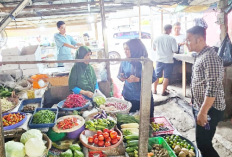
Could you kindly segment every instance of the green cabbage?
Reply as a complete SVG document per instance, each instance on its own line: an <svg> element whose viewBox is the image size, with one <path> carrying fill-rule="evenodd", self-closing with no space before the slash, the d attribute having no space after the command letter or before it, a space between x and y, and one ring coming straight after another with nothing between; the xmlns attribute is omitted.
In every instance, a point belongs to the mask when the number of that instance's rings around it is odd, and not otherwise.
<svg viewBox="0 0 232 157"><path fill-rule="evenodd" d="M75 150L74 153L74 157L84 157L84 156L83 152L81 152L77 150Z"/></svg>
<svg viewBox="0 0 232 157"><path fill-rule="evenodd" d="M19 142L10 141L6 143L5 142L6 157L24 157L26 153L25 152L25 148L23 144Z"/></svg>
<svg viewBox="0 0 232 157"><path fill-rule="evenodd" d="M42 139L40 138L32 138L28 140L25 145L26 154L30 157L37 157L42 156L45 151L46 147Z"/></svg>
<svg viewBox="0 0 232 157"><path fill-rule="evenodd" d="M22 134L20 141L21 142L24 144L30 139L33 138L37 138L37 137L41 139L41 141L43 136L40 130L34 129L32 129Z"/></svg>

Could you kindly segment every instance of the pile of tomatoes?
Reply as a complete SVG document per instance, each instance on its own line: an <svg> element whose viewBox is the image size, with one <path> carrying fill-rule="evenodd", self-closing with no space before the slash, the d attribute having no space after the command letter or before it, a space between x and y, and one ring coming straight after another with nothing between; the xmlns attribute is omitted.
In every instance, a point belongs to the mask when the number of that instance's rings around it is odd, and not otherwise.
<svg viewBox="0 0 232 157"><path fill-rule="evenodd" d="M67 130L65 129L70 129L74 127L79 125L77 121L77 118L67 118L61 121L57 124L58 129Z"/></svg>
<svg viewBox="0 0 232 157"><path fill-rule="evenodd" d="M110 130L106 128L106 129L103 130L103 132L100 130L98 130L96 134L94 136L90 136L88 139L88 143L91 144L95 144L97 146L102 147L106 146L104 147L110 147L108 146L114 145L119 142L119 141L121 138L116 131L112 130Z"/></svg>
<svg viewBox="0 0 232 157"><path fill-rule="evenodd" d="M19 113L10 114L12 113L9 114L2 117L3 123L3 127L10 126L16 124L21 121L25 118L25 116Z"/></svg>

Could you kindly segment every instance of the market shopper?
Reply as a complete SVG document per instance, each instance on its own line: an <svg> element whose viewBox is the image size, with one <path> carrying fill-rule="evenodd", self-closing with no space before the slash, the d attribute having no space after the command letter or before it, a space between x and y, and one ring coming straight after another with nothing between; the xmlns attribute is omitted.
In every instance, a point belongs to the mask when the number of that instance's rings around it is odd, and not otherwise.
<svg viewBox="0 0 232 157"><path fill-rule="evenodd" d="M142 65L140 62L135 62L123 61L125 62L121 62L121 63L118 75L118 79L124 82L125 82L123 89L122 94L125 100L131 102L132 106L130 112L135 112L140 109L140 105L141 85ZM140 39L133 39L131 40L130 40L124 44L124 50L127 58L140 58L142 57L147 58L148 54L146 49L144 45L141 41ZM150 117L153 117L154 111L154 103L153 98L151 93L151 102ZM153 70L152 82L156 81L155 73Z"/></svg>
<svg viewBox="0 0 232 157"><path fill-rule="evenodd" d="M92 66L87 62L78 62L80 63L75 63L71 70L69 77L69 89L72 91L76 94L81 94L83 95L87 98L91 99L95 90L95 89L99 89L97 80L95 72ZM81 46L77 51L75 58L76 59L91 59L90 57L92 53L90 49L89 48L85 46Z"/></svg>
<svg viewBox="0 0 232 157"><path fill-rule="evenodd" d="M82 44L77 43L73 38L72 36L66 34L66 26L64 22L63 21L59 21L58 23L57 21L57 27L59 31L59 33L57 33L54 35L54 39L56 44L57 50L57 60L72 60L73 58L71 53L71 49L77 49L77 46L81 46ZM63 66L63 63L59 63L58 66L61 67Z"/></svg>
<svg viewBox="0 0 232 157"><path fill-rule="evenodd" d="M184 52L185 39L186 37L185 35L180 33L181 29L181 24L182 23L178 22L173 25L174 29L174 33L173 36L176 40L178 48L178 54L183 54Z"/></svg>
<svg viewBox="0 0 232 157"><path fill-rule="evenodd" d="M172 75L174 59L173 61L173 54L177 52L178 51L176 39L171 36L170 35L172 31L172 25L165 25L164 28L164 34L156 38L153 43L153 48L156 52L156 58L155 56L156 64L156 68L155 70L157 79L154 84L154 94L157 94L157 86L159 82L159 77L160 79L163 75L164 73L164 78L163 87L162 96L166 96L169 94L167 90L167 87L169 83L169 81Z"/></svg>
<svg viewBox="0 0 232 157"><path fill-rule="evenodd" d="M189 51L193 51L197 52L196 60L193 66L192 73L192 81L191 85L192 97L193 113L196 119L196 139L197 145L201 152L204 157L220 157L216 151L213 147L212 142L218 123L223 117L224 111L226 107L222 82L224 74L223 62L221 58L217 54L214 49L206 45L206 31L203 27L195 26L187 31L186 42Z"/></svg>

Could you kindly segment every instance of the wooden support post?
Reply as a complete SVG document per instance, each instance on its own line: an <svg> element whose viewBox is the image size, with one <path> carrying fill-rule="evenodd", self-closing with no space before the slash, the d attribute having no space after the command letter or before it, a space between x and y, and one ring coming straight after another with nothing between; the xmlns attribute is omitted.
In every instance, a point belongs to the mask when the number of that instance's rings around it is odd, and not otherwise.
<svg viewBox="0 0 232 157"><path fill-rule="evenodd" d="M150 115L150 111L151 97L151 93L152 75L153 63L151 60L147 59L143 62L141 86L140 110L140 115L139 140L139 152L138 156L141 157L146 157L148 152L148 143L149 133Z"/></svg>
<svg viewBox="0 0 232 157"><path fill-rule="evenodd" d="M107 34L106 29L107 31L105 16L104 1L105 0L100 0L100 10L101 14L102 28L103 39L104 43L105 56L108 60L109 57L108 52L109 54L108 49L108 43ZM110 62L106 62L107 78L107 80L111 82L111 78L110 67Z"/></svg>
<svg viewBox="0 0 232 157"><path fill-rule="evenodd" d="M154 20L153 11L150 7L150 22L151 36L151 47L153 47L154 35Z"/></svg>
<svg viewBox="0 0 232 157"><path fill-rule="evenodd" d="M141 39L141 7L139 5L139 39Z"/></svg>
<svg viewBox="0 0 232 157"><path fill-rule="evenodd" d="M221 44L222 42L226 36L226 35L228 31L228 21L227 14L223 11L227 8L228 4L228 0L220 0L218 3L218 8L220 11L220 13L218 15L218 21L220 21L220 30L221 28L220 38ZM220 19L222 20L219 20Z"/></svg>
<svg viewBox="0 0 232 157"><path fill-rule="evenodd" d="M163 29L164 31L163 26L164 28L163 23L163 10L161 10L161 32L163 35Z"/></svg>
<svg viewBox="0 0 232 157"><path fill-rule="evenodd" d="M182 85L183 95L185 98L186 94L186 62L184 61L182 61Z"/></svg>
<svg viewBox="0 0 232 157"><path fill-rule="evenodd" d="M98 40L98 32L97 23L94 23L95 29L95 39Z"/></svg>
<svg viewBox="0 0 232 157"><path fill-rule="evenodd" d="M1 119L0 122L0 157L5 157L6 156L5 153L5 143L4 138L3 123ZM1 102L0 100L0 117L2 117L2 113ZM0 98L1 100L1 96Z"/></svg>

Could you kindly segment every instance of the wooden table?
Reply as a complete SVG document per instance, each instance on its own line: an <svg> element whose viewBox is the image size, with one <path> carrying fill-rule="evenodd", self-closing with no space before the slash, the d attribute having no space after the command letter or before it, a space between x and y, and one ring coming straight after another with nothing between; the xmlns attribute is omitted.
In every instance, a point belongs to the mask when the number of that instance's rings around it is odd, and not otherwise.
<svg viewBox="0 0 232 157"><path fill-rule="evenodd" d="M189 63L194 64L194 56L193 58L191 53L187 54L174 54L174 58L180 61L182 61L182 89L183 95L185 98L186 94L186 63Z"/></svg>

